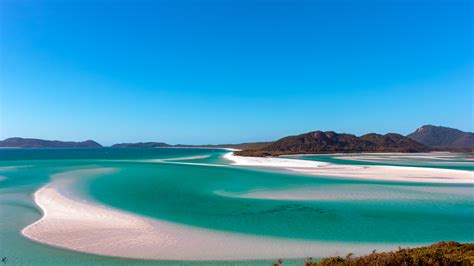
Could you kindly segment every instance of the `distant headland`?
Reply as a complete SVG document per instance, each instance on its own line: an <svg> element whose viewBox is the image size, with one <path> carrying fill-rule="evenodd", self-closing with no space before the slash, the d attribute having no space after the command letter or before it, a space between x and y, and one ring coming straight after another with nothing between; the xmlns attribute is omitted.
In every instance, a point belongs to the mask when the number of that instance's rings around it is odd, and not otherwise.
<svg viewBox="0 0 474 266"><path fill-rule="evenodd" d="M474 133L446 127L429 125L425 125L417 129L412 133L405 136L393 133L383 135L372 133L361 136L331 131L314 131L294 136L285 137L275 141L236 144L200 145L191 145L181 144L173 145L162 142L119 143L111 146L113 148L161 148L174 147L179 148L183 147L208 148L231 148L240 150L235 155L248 156L273 156L293 154L326 153L350 153L373 152L418 152L441 151L474 152ZM0 147L7 148L102 148L103 146L97 142L92 140L77 142L14 137L0 141Z"/></svg>
<svg viewBox="0 0 474 266"><path fill-rule="evenodd" d="M389 134L383 135L371 133L360 137L350 134L341 134L331 131L315 131L299 135L286 137L276 141L267 146L260 149L250 150L246 150L235 152L236 155L245 156L274 156L292 154L347 153L376 152L429 152L433 149L408 138L398 134Z"/></svg>
<svg viewBox="0 0 474 266"><path fill-rule="evenodd" d="M0 147L5 148L102 148L102 145L92 140L88 140L80 142L66 141L51 140L47 140L31 138L26 138L14 137L12 138L8 138L0 142Z"/></svg>
<svg viewBox="0 0 474 266"><path fill-rule="evenodd" d="M474 148L474 133L466 132L451 128L430 125L426 125L419 128L414 132L406 136L393 133L383 135L372 133L358 137L352 134L338 133L331 131L316 131L294 136L285 137L259 149L249 149L235 152L236 155L243 156L272 156L296 154L347 153L378 152L376 153L389 152L398 152L405 153L439 151L472 152Z"/></svg>
<svg viewBox="0 0 474 266"><path fill-rule="evenodd" d="M414 132L406 136L412 139L427 146L435 148L457 148L474 149L474 133L470 132L464 132L460 130L441 126L426 125L419 128Z"/></svg>

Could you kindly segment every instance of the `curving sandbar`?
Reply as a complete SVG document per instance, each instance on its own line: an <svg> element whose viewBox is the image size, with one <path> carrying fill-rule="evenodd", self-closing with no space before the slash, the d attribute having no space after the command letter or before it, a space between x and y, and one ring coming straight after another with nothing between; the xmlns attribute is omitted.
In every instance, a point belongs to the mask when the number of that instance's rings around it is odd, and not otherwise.
<svg viewBox="0 0 474 266"><path fill-rule="evenodd" d="M269 157L251 157L237 156L232 153L227 153L223 157L233 162L234 165L268 167L277 167L286 169L305 174L318 176L331 177L360 179L385 181L406 182L436 183L453 184L474 184L474 172L470 171L432 168L416 167L386 166L343 165L294 159L288 159Z"/></svg>
<svg viewBox="0 0 474 266"><path fill-rule="evenodd" d="M251 166L271 167L288 168L314 168L329 164L326 163L315 161L295 159L290 159L274 157L257 157L237 156L232 153L234 152L228 152L223 157L228 160L232 161L234 165Z"/></svg>
<svg viewBox="0 0 474 266"><path fill-rule="evenodd" d="M334 255L342 255L352 252L359 255L368 253L375 248L381 251L394 249L404 243L394 243L389 245L373 244L359 244L310 241L285 239L238 234L206 229L173 223L134 215L120 210L73 198L70 193L71 180L59 179L52 182L38 190L34 196L37 205L41 207L44 214L41 219L25 228L22 232L28 238L50 245L93 254L121 257L149 259L186 260L226 260L249 259L302 258L309 256L320 257Z"/></svg>

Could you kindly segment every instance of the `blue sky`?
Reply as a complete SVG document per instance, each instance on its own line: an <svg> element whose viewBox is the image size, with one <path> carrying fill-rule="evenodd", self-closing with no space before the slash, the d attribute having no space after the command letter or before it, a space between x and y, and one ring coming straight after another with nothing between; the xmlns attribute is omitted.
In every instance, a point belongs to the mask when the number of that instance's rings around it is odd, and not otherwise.
<svg viewBox="0 0 474 266"><path fill-rule="evenodd" d="M92 0L48 1L1 0L0 5L0 55L1 61L0 92L0 138L16 136L69 140L93 139L105 144L135 141L164 141L170 143L228 143L271 140L288 135L321 129L355 134L396 132L406 134L425 124L445 125L473 132L474 64L473 1L384 0L242 1L235 0L207 1L132 1Z"/></svg>

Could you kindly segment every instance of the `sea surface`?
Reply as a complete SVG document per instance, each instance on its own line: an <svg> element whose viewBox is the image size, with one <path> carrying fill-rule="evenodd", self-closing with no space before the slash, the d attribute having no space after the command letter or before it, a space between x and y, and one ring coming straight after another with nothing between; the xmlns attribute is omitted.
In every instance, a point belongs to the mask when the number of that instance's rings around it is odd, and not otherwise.
<svg viewBox="0 0 474 266"><path fill-rule="evenodd" d="M113 168L117 170L92 177L83 177L74 175L63 177L74 179L75 195L106 205L140 215L176 223L233 233L270 237L277 239L300 239L304 241L327 241L354 244L386 244L401 243L415 246L445 240L474 242L474 185L427 184L358 180L347 178L327 178L310 176L268 168L234 166L221 156L230 151L219 149L167 148L144 149L104 148L99 149L0 149L0 257L7 257L10 265L41 265L144 264L175 265L184 264L179 261L154 261L123 259L91 255L49 246L29 240L21 235L21 230L41 217L42 211L34 202L32 193L52 180L53 176L73 170L86 169ZM379 165L390 165L455 169L474 171L474 162L462 154L453 156L441 154L435 158L388 155L361 155L344 155L302 156L297 159L313 160L338 164ZM304 194L297 200L239 197L248 193L263 191L267 192L299 191ZM223 261L186 262L186 265L270 265L272 261L264 260ZM306 191L317 192L318 198L305 198ZM298 260L288 260L289 264L301 265L304 258Z"/></svg>

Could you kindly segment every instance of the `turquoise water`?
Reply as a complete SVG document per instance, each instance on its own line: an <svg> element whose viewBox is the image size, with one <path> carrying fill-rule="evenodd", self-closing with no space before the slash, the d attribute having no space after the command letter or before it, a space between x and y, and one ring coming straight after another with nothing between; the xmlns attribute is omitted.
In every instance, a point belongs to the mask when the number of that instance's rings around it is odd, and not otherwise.
<svg viewBox="0 0 474 266"><path fill-rule="evenodd" d="M289 158L308 160L333 163L337 164L360 165L385 165L400 166L419 167L440 168L444 169L465 170L474 171L474 160L466 158L473 155L465 154L449 154L449 156L445 153L441 153L435 158L422 158L416 157L418 154L408 154L403 158L399 158L399 155L395 154L386 154L382 155L378 154L349 154L327 155L315 155L293 156L283 156ZM382 157L385 159L376 161L370 160L370 158L375 158L378 157ZM363 155L364 159L360 158ZM354 158L355 160L348 158Z"/></svg>
<svg viewBox="0 0 474 266"><path fill-rule="evenodd" d="M470 185L410 184L405 183L326 178L232 166L220 156L228 151L205 149L2 149L0 153L0 177L1 246L2 256L7 256L13 264L103 264L156 263L156 261L129 260L95 256L51 247L31 241L21 236L20 231L25 227L41 217L41 211L32 201L32 193L51 180L52 175L72 170L111 167L118 171L93 178L80 178L75 181L76 193L108 205L142 215L174 222L222 231L269 237L308 240L325 240L346 243L393 243L420 244L446 240L469 242L474 241L474 187ZM254 191L282 191L300 189L313 190L331 200L284 200L231 197L222 195L242 195ZM242 261L226 263L248 265L268 265L270 261ZM426 161L414 160L401 163L413 166L424 166ZM213 264L220 265L227 262L194 262L194 264ZM160 261L160 264L182 264L178 261ZM325 156L323 160L338 163L338 159ZM450 167L448 161L442 163L441 167ZM290 260L295 265L302 260ZM463 159L453 158L453 163ZM359 164L363 162L345 160Z"/></svg>

